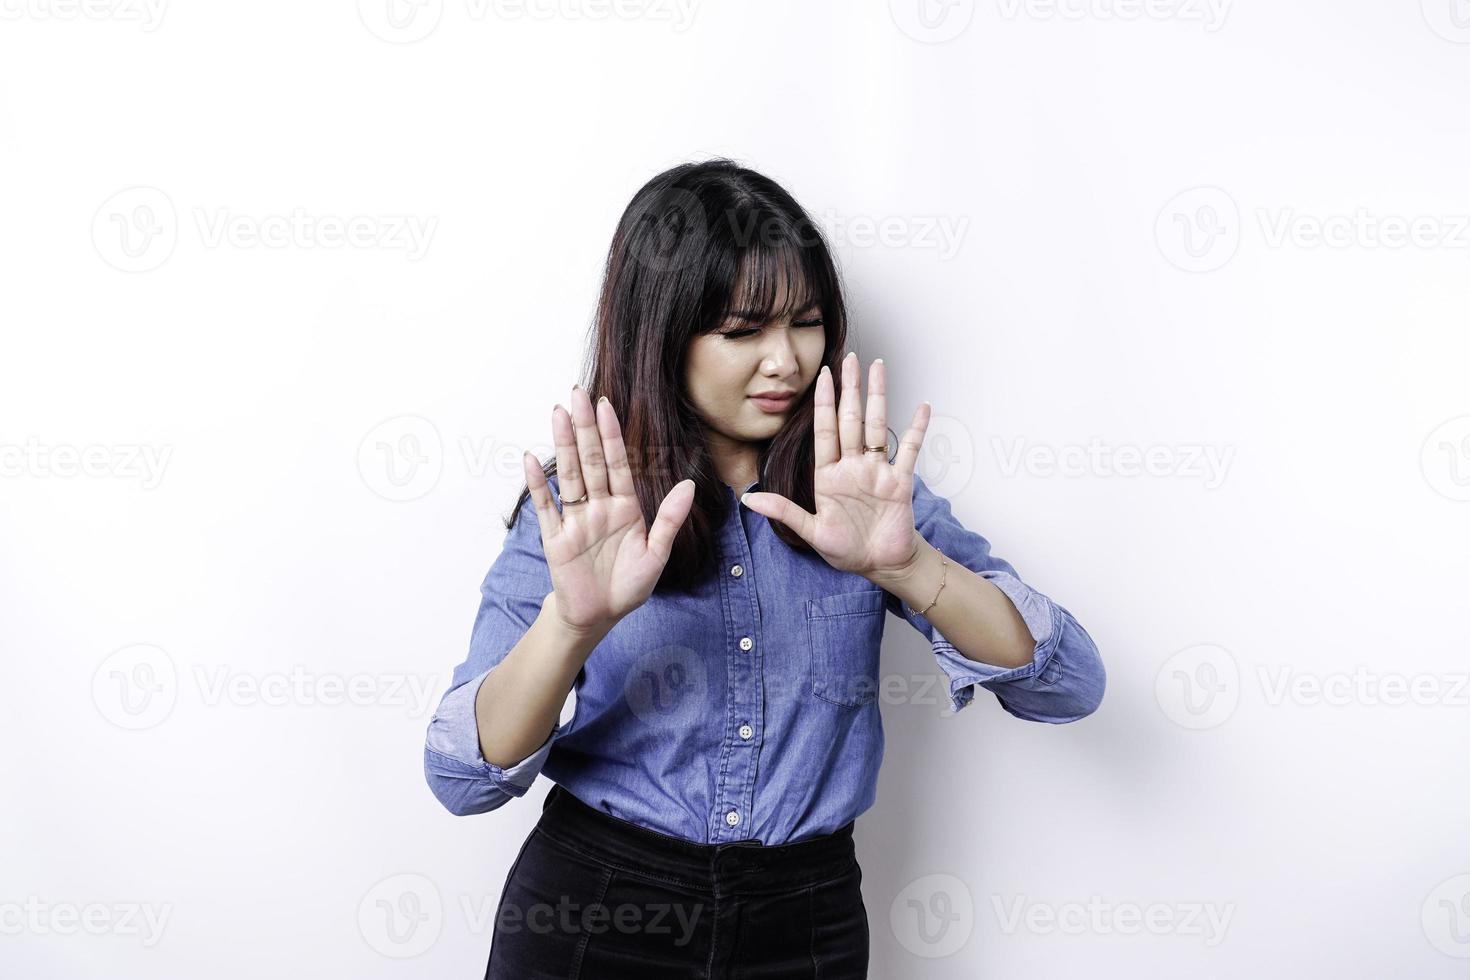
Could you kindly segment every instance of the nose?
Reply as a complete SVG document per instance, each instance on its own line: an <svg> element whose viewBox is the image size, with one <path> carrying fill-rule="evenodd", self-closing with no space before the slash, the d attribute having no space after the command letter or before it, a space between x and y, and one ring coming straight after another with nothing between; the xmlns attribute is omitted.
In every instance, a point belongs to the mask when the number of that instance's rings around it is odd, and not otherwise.
<svg viewBox="0 0 1470 980"><path fill-rule="evenodd" d="M766 376L782 378L794 373L798 367L796 352L788 331L772 331L767 334L768 340L762 353L761 370Z"/></svg>

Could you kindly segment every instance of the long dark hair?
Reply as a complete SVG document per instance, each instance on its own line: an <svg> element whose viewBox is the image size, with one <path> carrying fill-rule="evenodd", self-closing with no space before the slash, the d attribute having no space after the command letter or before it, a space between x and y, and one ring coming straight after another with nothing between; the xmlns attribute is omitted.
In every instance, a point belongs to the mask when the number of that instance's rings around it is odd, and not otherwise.
<svg viewBox="0 0 1470 980"><path fill-rule="evenodd" d="M725 487L708 456L703 424L684 390L682 381L687 345L697 335L715 330L733 310L758 311L766 323L815 305L821 310L826 340L823 359L838 380L848 332L839 275L822 231L792 196L771 179L723 157L676 166L653 177L635 194L618 223L608 254L596 317L591 355L580 381L594 405L605 394L618 416L645 521L651 526L661 500L678 481L693 478L697 487L691 513L678 534L657 589L687 589L715 570L715 532L728 516ZM758 470L763 490L779 493L813 512L813 382L797 400L783 427L760 447ZM771 522L776 534L792 548L812 552L811 548L781 522ZM512 528L530 492L526 485L505 525ZM783 277L789 287L783 309L774 308ZM556 473L555 454L541 465L548 478Z"/></svg>

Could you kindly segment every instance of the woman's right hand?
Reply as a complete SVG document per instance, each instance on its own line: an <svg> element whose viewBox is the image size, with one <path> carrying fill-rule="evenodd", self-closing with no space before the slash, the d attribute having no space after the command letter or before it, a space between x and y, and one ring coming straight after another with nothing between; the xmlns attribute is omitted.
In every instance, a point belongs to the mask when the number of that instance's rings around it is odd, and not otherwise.
<svg viewBox="0 0 1470 980"><path fill-rule="evenodd" d="M651 529L646 526L634 485L618 420L610 402L603 398L594 408L585 389L573 387L570 414L559 403L553 408L552 424L562 509L558 512L540 462L531 452L523 453L523 465L530 494L535 505L558 618L574 634L599 637L650 596L670 556L675 536L690 512L696 487L692 479L675 484L661 503ZM566 504L586 494L584 503Z"/></svg>

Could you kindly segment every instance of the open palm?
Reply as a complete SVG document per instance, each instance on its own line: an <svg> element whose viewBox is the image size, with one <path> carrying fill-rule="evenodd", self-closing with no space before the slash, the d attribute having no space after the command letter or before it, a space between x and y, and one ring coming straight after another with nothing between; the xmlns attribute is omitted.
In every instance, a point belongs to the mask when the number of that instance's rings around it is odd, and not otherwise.
<svg viewBox="0 0 1470 980"><path fill-rule="evenodd" d="M817 378L814 399L814 515L779 493L751 492L743 500L751 509L790 527L834 568L870 576L902 568L915 556L917 543L912 506L913 473L930 414L928 402L920 404L891 464L887 462L886 375L881 358L870 365L865 413L858 385L859 360L851 353L843 360L841 402L835 401L831 373L824 367ZM884 453L864 452L865 446L885 446Z"/></svg>
<svg viewBox="0 0 1470 980"><path fill-rule="evenodd" d="M572 391L570 414L558 404L553 411L553 428L562 511L557 510L540 463L529 453L523 455L523 466L535 508L559 617L570 629L591 633L606 629L647 600L667 563L676 534L691 510L695 482L686 479L673 487L660 504L652 528L647 528L635 489L618 420L610 402L602 400L595 407L580 386Z"/></svg>

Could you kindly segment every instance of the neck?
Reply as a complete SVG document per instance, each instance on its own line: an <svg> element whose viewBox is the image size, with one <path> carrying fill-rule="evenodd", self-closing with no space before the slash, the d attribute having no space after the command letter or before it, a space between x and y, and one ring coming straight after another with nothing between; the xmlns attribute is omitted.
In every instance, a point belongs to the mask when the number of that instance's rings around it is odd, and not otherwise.
<svg viewBox="0 0 1470 980"><path fill-rule="evenodd" d="M718 433L710 433L708 449L714 469L721 480L739 493L747 486L758 479L759 447L757 443L731 439Z"/></svg>

